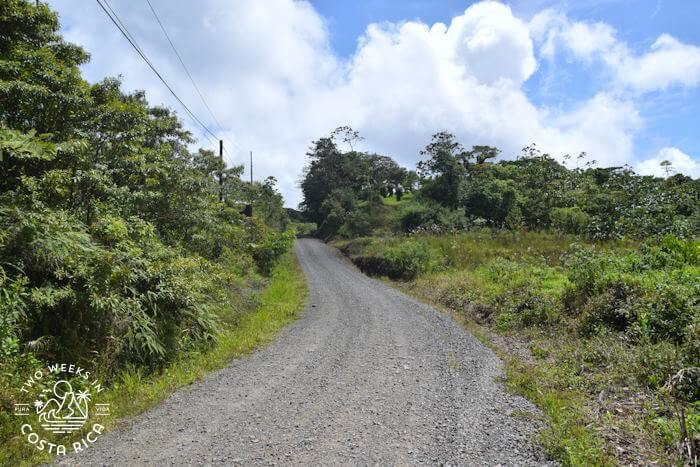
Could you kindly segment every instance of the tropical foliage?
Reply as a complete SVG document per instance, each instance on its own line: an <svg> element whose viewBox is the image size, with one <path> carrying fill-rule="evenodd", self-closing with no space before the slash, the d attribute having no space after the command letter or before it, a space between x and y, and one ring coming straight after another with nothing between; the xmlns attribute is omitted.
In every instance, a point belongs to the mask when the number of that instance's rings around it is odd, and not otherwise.
<svg viewBox="0 0 700 467"><path fill-rule="evenodd" d="M392 197L400 202L404 192L415 192L414 202L405 204L401 215L392 226L394 233L423 231L446 232L484 226L512 230L556 230L563 233L582 234L593 240L628 238L643 239L650 236L672 234L682 237L692 237L700 231L700 181L678 174L663 178L636 175L629 167L598 168L581 153L575 160L565 155L563 164L533 145L525 148L518 158L495 161L501 151L490 146L475 146L466 151L449 132L436 133L421 154L424 159L417 164L417 174L400 167L388 157L339 150L333 136L315 142L309 155L310 161L302 181L304 199L302 206L309 219L319 223L323 237L335 235L347 237L366 235L378 227L372 222L373 212L381 210L382 198Z"/></svg>
<svg viewBox="0 0 700 467"><path fill-rule="evenodd" d="M119 80L111 77L93 85L82 79L79 66L87 62L89 54L59 37L57 16L42 2L11 0L0 2L0 356L0 406L10 411L14 388L37 359L72 362L100 371L104 380L128 365L151 371L163 366L182 352L214 342L221 327L255 306L255 296L277 259L289 248L294 234L286 232L287 216L273 178L261 183L244 183L239 177L243 167L227 168L219 157L207 149L192 150L194 140L171 109L149 105L143 92L123 93ZM253 205L253 218L240 214L246 204Z"/></svg>

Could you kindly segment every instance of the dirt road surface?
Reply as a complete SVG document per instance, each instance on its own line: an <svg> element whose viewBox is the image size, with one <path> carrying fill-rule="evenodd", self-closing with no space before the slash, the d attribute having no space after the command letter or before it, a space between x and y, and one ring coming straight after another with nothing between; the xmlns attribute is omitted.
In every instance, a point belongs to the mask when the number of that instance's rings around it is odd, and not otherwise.
<svg viewBox="0 0 700 467"><path fill-rule="evenodd" d="M527 400L508 394L498 381L500 362L496 355L445 315L380 282L364 276L329 247L314 239L299 239L295 249L308 279L309 293L307 307L301 318L281 333L275 342L169 397L164 403L131 421L127 428L106 434L83 454L65 459L63 463L89 465L191 464L198 465L276 465L380 464L541 465L546 462L531 440L540 427L527 413L537 413Z"/></svg>

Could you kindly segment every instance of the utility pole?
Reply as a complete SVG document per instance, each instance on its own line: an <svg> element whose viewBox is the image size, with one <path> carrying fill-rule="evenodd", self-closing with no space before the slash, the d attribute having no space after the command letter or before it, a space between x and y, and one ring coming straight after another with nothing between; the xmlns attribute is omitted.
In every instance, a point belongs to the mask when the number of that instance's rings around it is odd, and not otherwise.
<svg viewBox="0 0 700 467"><path fill-rule="evenodd" d="M221 164L219 174L219 202L223 202L223 172L224 168L223 149L223 140L219 140L219 152Z"/></svg>
<svg viewBox="0 0 700 467"><path fill-rule="evenodd" d="M250 195L249 204L246 204L242 212L240 213L248 217L252 217L253 213L253 207L252 203L255 196L253 192L254 191L252 186L253 180L253 158L252 160L253 154L250 150L250 180L251 186L249 192Z"/></svg>

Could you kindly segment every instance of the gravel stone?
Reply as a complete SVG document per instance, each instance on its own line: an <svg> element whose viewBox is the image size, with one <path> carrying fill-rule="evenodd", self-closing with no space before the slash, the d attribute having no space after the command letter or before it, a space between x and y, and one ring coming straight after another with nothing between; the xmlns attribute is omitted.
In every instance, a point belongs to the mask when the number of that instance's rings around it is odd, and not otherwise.
<svg viewBox="0 0 700 467"><path fill-rule="evenodd" d="M315 239L298 239L295 249L309 283L308 303L300 319L281 332L275 342L181 390L156 407L130 420L126 427L103 435L97 443L82 453L59 460L60 464L97 465L233 465L423 464L474 465L552 465L531 440L542 427L536 408L525 399L507 393L497 379L502 376L499 357L446 315L360 273L333 249ZM522 412L533 412L534 417L522 417Z"/></svg>

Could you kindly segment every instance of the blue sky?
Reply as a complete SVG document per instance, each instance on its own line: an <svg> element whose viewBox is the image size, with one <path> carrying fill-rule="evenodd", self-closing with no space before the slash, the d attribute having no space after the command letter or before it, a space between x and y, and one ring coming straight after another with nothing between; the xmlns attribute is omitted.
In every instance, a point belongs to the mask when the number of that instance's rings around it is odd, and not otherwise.
<svg viewBox="0 0 700 467"><path fill-rule="evenodd" d="M604 22L615 28L618 37L640 54L649 47L660 34L669 33L684 43L700 45L700 0L573 0L569 1L545 0L521 0L509 3L515 14L528 18L547 8L554 8L579 21ZM315 8L327 19L332 47L339 56L350 57L356 52L358 41L369 24L374 23L418 20L428 24L439 22L448 23L454 17L462 14L469 5L478 2L458 0L357 0L350 2L335 0L310 0ZM662 147L673 145L700 160L700 88L690 89L675 89L649 94L640 104L640 110L645 122L645 129L636 142L636 153L641 157L650 157ZM599 88L596 81L604 71L596 67L587 67L560 59L552 66L544 66L524 84L528 96L538 105L570 107L583 99L593 97Z"/></svg>
<svg viewBox="0 0 700 467"><path fill-rule="evenodd" d="M554 0L522 0L509 3L515 13L528 18L546 8L556 8L579 20L606 22L615 27L622 39L644 48L653 42L658 35L669 32L684 42L700 44L700 1L694 0L576 0L566 2ZM410 20L420 20L426 23L446 22L463 13L468 6L477 2L460 0L355 0L351 2L339 0L310 0L316 9L328 20L331 41L334 49L341 56L350 56L356 49L357 39L361 36L368 24L386 21L395 22Z"/></svg>
<svg viewBox="0 0 700 467"><path fill-rule="evenodd" d="M392 156L405 167L414 168L433 132L452 131L464 145L489 144L501 148L504 159L516 157L523 146L534 143L558 159L584 151L601 166L629 165L640 173L661 175L660 161L670 159L676 171L700 178L700 27L700 0L514 0L510 1L396 0L235 0L151 0L221 126L209 116L144 1L110 0L111 5L168 81L193 111L225 140L229 164L247 164L250 149L255 153L257 178L275 175L289 207L300 201L299 182L310 143L341 125L351 125L365 137L362 149ZM95 82L107 76L122 76L124 90L144 89L150 102L174 107L203 147L217 148L186 115L93 1L47 0L59 13L64 36L91 52L93 60L82 68L87 79Z"/></svg>

